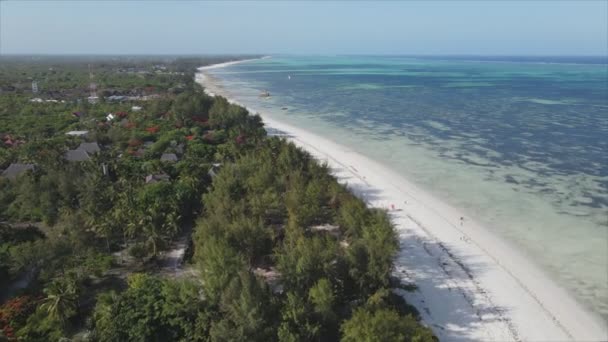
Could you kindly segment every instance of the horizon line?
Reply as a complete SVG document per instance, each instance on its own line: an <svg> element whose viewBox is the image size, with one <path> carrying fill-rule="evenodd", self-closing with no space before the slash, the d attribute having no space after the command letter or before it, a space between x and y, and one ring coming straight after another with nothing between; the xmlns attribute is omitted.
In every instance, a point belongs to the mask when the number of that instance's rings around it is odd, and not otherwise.
<svg viewBox="0 0 608 342"><path fill-rule="evenodd" d="M82 56L87 56L91 57L98 56L124 57L141 56L177 57L184 56L194 57L203 56L292 56L385 56L406 57L410 56L415 57L583 57L608 58L608 54L488 54L466 53L433 54L431 53L338 53L262 53L237 52L233 53L177 53L173 54L169 53L79 53L0 53L0 57L19 56L51 56L55 57Z"/></svg>

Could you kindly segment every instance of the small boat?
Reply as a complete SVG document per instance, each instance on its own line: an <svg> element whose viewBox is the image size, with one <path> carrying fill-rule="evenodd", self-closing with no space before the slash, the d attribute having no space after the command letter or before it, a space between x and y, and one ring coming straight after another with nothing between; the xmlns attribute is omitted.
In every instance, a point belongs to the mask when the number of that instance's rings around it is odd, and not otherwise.
<svg viewBox="0 0 608 342"><path fill-rule="evenodd" d="M288 107L283 107L280 109L284 110L288 110Z"/></svg>
<svg viewBox="0 0 608 342"><path fill-rule="evenodd" d="M267 91L262 92L259 96L262 97L269 97L271 96L269 92Z"/></svg>

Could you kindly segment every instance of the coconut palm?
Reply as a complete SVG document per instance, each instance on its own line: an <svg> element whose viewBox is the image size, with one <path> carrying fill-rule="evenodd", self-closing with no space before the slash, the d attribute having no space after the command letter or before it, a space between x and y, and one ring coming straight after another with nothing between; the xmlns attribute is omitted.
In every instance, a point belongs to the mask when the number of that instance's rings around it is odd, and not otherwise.
<svg viewBox="0 0 608 342"><path fill-rule="evenodd" d="M47 311L50 317L55 319L63 323L68 319L74 316L78 307L78 288L76 280L71 277L67 277L60 280L56 279L46 288L44 290L46 297L41 305L42 309Z"/></svg>

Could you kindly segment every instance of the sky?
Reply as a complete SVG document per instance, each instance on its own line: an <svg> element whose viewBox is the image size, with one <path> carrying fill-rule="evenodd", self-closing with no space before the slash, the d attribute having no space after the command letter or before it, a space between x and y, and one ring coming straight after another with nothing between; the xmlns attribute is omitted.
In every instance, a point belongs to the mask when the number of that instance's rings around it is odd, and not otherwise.
<svg viewBox="0 0 608 342"><path fill-rule="evenodd" d="M449 1L331 2L309 1L301 2L257 1L227 2L201 1L0 1L0 54L229 54L242 53L265 54L414 54L443 55L608 55L608 0L588 1Z"/></svg>

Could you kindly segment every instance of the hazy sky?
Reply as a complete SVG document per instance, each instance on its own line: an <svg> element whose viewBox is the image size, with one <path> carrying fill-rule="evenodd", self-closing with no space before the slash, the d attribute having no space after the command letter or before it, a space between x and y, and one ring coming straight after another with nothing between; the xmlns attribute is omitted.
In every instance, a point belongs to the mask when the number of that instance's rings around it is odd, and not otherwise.
<svg viewBox="0 0 608 342"><path fill-rule="evenodd" d="M502 2L497 1L355 2L271 2L151 1L120 2L116 1L4 1L0 2L0 53L97 54L190 54L215 53L365 54L492 54L515 55L608 55L608 1L549 1L529 2L513 0Z"/></svg>

